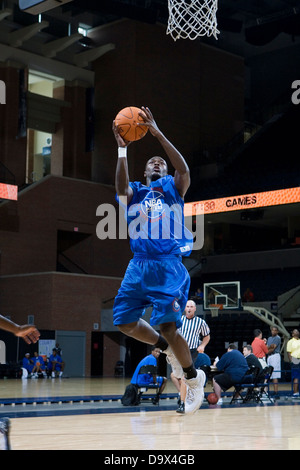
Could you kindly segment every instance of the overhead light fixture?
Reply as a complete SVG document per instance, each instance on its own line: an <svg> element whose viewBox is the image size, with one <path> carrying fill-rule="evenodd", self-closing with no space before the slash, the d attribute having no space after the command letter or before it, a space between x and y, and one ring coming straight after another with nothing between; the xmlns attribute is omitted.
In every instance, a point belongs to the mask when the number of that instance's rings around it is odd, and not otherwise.
<svg viewBox="0 0 300 470"><path fill-rule="evenodd" d="M79 26L78 29L78 33L83 35L85 38L87 35L88 31L89 30L83 27L84 26Z"/></svg>
<svg viewBox="0 0 300 470"><path fill-rule="evenodd" d="M88 37L88 32L93 28L90 26L85 24L79 23L78 28L78 33L82 35L83 37L78 40L79 44L86 48L90 48L94 47L94 43L92 39Z"/></svg>

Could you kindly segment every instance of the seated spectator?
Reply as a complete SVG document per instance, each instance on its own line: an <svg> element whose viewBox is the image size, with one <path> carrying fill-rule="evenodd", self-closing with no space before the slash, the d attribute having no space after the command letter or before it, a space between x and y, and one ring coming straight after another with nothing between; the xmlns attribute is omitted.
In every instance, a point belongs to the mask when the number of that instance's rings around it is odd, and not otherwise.
<svg viewBox="0 0 300 470"><path fill-rule="evenodd" d="M236 345L232 344L229 344L227 351L221 358L219 361L215 361L214 365L221 373L214 376L213 381L213 385L214 391L218 398L218 404L222 403L221 395L222 389L224 392L236 384L242 382L246 383L250 378L246 378L246 374L249 369L246 359L240 351L238 351Z"/></svg>
<svg viewBox="0 0 300 470"><path fill-rule="evenodd" d="M33 369L34 366L33 361L34 360L30 359L30 353L26 353L22 361L22 366L27 372L29 377L30 376L31 376Z"/></svg>
<svg viewBox="0 0 300 470"><path fill-rule="evenodd" d="M51 377L54 378L56 377L56 372L60 373L59 374L59 377L62 377L65 364L62 360L61 356L57 355L57 350L54 348L51 355L50 354L48 366L50 371L51 371Z"/></svg>
<svg viewBox="0 0 300 470"><path fill-rule="evenodd" d="M45 376L45 364L42 356L38 355L38 351L37 353L35 350L33 360L33 364L34 366L32 371L33 377L34 378L38 378L39 375Z"/></svg>
<svg viewBox="0 0 300 470"><path fill-rule="evenodd" d="M167 377L158 376L156 373L157 369L157 360L160 355L160 349L152 346L151 354L142 359L137 366L132 378L131 383L136 385L139 387L146 387L149 385L153 385L157 384L160 386L157 390L156 397L152 401L155 405L159 403L159 398L165 387L167 382ZM143 367L145 371L148 367L153 372L143 372Z"/></svg>
<svg viewBox="0 0 300 470"><path fill-rule="evenodd" d="M243 302L253 302L254 300L254 295L250 288L248 287L244 293L243 296Z"/></svg>
<svg viewBox="0 0 300 470"><path fill-rule="evenodd" d="M243 354L246 359L249 368L254 367L255 367L260 371L258 376L258 380L264 380L264 375L263 368L258 358L253 354L253 350L251 345L249 344L243 347Z"/></svg>
<svg viewBox="0 0 300 470"><path fill-rule="evenodd" d="M193 297L192 296L192 300L194 300L196 304L200 304L203 303L203 293L201 289L201 288L198 287Z"/></svg>
<svg viewBox="0 0 300 470"><path fill-rule="evenodd" d="M194 363L196 369L202 368L200 367L204 365L210 366L211 364L211 360L209 356L207 354L203 353L199 353Z"/></svg>

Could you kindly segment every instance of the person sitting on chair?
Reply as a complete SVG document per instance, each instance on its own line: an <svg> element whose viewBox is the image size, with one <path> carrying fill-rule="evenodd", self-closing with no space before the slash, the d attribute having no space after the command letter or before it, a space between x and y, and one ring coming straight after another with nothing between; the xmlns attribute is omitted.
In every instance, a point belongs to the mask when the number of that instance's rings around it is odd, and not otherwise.
<svg viewBox="0 0 300 470"><path fill-rule="evenodd" d="M59 377L62 377L65 364L62 360L61 356L58 355L57 352L56 348L53 348L52 353L49 358L49 369L51 372L51 377L54 378L56 377L56 372L60 373L59 374Z"/></svg>
<svg viewBox="0 0 300 470"><path fill-rule="evenodd" d="M26 376L31 377L32 371L34 366L33 361L30 357L30 353L25 353L25 355L22 361L22 368L26 370L24 371L27 371Z"/></svg>
<svg viewBox="0 0 300 470"><path fill-rule="evenodd" d="M151 354L142 359L137 366L132 378L131 383L136 385L139 387L146 387L156 385L158 386L157 390L156 397L152 399L152 404L158 405L160 396L163 391L165 387L167 382L167 377L157 376L157 360L160 355L160 349L152 346Z"/></svg>
<svg viewBox="0 0 300 470"><path fill-rule="evenodd" d="M249 344L248 344L243 347L243 354L246 359L249 368L253 367L257 368L259 372L257 377L258 381L264 381L264 377L265 375L263 371L264 370L259 360L253 353L253 349L251 345Z"/></svg>
<svg viewBox="0 0 300 470"><path fill-rule="evenodd" d="M224 392L236 384L240 383L242 381L247 380L245 376L249 368L247 362L245 358L241 352L237 350L236 344L229 344L227 351L221 358L217 363L216 360L214 364L221 373L214 376L213 381L213 388L218 398L218 404L222 403L221 395L222 389Z"/></svg>
<svg viewBox="0 0 300 470"><path fill-rule="evenodd" d="M34 378L38 378L40 376L44 376L46 375L45 370L45 365L43 357L41 355L40 356L36 350L34 353L33 362L34 366L32 372Z"/></svg>

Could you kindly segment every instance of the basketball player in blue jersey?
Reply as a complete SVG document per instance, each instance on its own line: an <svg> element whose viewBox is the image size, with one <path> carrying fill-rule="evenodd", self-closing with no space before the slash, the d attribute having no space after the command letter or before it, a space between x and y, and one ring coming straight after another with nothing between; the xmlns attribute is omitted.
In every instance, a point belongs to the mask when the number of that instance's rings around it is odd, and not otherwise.
<svg viewBox="0 0 300 470"><path fill-rule="evenodd" d="M182 256L188 256L192 249L193 239L192 234L185 229L183 216L184 198L190 184L190 172L185 159L159 129L149 108L141 107L141 116L152 135L159 141L175 170L174 177L169 175L166 161L158 155L147 161L144 174L146 181L146 186L139 182L130 182L127 161L127 148L130 143L121 137L114 122L113 130L118 146L118 158L115 182L118 202L125 208L127 221L129 226L130 244L134 257L129 263L122 283L114 302L114 324L126 335L156 347L166 354L175 376L184 377L187 385L187 394L185 404L185 413L197 412L203 401L204 395L205 372L195 369L187 342L177 329L181 327L181 315L186 305L190 284L189 274L182 262ZM148 306L153 307L149 325L142 317ZM160 334L151 326L159 324Z"/></svg>

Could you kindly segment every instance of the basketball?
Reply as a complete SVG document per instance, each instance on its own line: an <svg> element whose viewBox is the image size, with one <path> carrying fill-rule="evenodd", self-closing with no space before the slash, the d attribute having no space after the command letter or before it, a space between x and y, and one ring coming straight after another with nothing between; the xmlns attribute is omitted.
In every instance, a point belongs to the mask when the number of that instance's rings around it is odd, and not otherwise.
<svg viewBox="0 0 300 470"><path fill-rule="evenodd" d="M213 405L216 404L218 402L218 398L216 394L215 393L210 393L207 397L207 401L210 402L208 403Z"/></svg>
<svg viewBox="0 0 300 470"><path fill-rule="evenodd" d="M123 109L119 112L115 118L115 123L117 127L119 133L125 140L130 141L135 141L139 140L145 136L148 130L147 126L140 126L136 124L145 122L142 117L137 113L141 112L141 109L136 107L130 106L132 107L127 107Z"/></svg>

